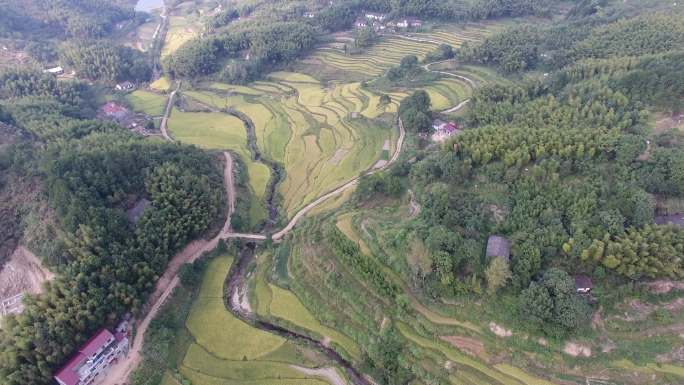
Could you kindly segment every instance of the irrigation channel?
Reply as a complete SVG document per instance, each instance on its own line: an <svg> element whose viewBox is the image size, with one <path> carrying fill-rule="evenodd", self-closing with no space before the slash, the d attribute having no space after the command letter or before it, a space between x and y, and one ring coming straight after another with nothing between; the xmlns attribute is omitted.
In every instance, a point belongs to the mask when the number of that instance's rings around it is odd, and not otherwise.
<svg viewBox="0 0 684 385"><path fill-rule="evenodd" d="M268 217L264 232L272 230L277 223L279 218L277 192L277 188L284 174L284 169L280 164L263 156L257 144L257 140L255 126L253 122L249 116L232 108L226 108L223 112L231 115L241 120L245 127L247 134L247 146L252 156L253 160L262 163L270 169L271 176L267 186L265 199L268 215Z"/></svg>
<svg viewBox="0 0 684 385"><path fill-rule="evenodd" d="M281 337L298 342L317 349L331 360L344 369L348 376L355 385L374 385L370 381L363 376L352 364L333 349L310 337L290 330L270 322L263 320L252 312L242 307L239 293L245 285L245 276L250 266L254 261L256 243L250 242L243 245L240 252L237 260L231 268L224 284L224 303L226 308L236 317L258 329L281 336Z"/></svg>

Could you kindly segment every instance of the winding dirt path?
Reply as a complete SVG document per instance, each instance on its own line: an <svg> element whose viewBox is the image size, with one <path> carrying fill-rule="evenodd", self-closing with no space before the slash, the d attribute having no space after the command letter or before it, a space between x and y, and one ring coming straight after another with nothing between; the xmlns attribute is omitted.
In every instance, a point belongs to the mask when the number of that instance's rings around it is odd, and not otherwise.
<svg viewBox="0 0 684 385"><path fill-rule="evenodd" d="M471 79L465 76L456 74L449 72L438 70L430 70L430 66L448 62L455 62L455 59L447 59L449 60L437 61L439 62L428 63L422 67L427 71L439 74L446 76L455 77L464 81L469 84L472 89L474 89L477 87L477 83Z"/></svg>
<svg viewBox="0 0 684 385"><path fill-rule="evenodd" d="M456 112L462 108L471 101L469 100L471 99L466 99L457 105L449 109L441 111L442 114L447 114Z"/></svg>

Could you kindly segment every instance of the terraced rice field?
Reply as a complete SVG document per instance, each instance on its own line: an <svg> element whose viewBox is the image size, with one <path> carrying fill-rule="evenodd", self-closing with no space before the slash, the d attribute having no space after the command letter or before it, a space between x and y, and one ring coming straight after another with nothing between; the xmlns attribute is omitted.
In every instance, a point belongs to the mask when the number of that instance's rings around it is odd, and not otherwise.
<svg viewBox="0 0 684 385"><path fill-rule="evenodd" d="M308 377L293 368L289 364L302 364L295 347L283 338L258 330L237 319L225 308L223 300L223 283L232 263L232 258L225 255L212 260L206 271L200 292L192 307L185 325L194 340L186 351L179 369L181 374L195 385L255 384L274 385L326 385L325 381ZM172 384L176 381L167 375L164 383Z"/></svg>
<svg viewBox="0 0 684 385"><path fill-rule="evenodd" d="M481 384L520 385L552 385L551 382L535 377L517 368L510 365L504 364L489 366L444 343L435 341L436 340L421 336L407 325L402 323L398 323L397 327L401 334L412 343L423 349L431 352L440 354L459 368L450 377L451 383L456 384L470 383Z"/></svg>
<svg viewBox="0 0 684 385"><path fill-rule="evenodd" d="M427 53L436 49L439 44L449 44L456 48L464 42L473 42L480 41L500 27L476 24L461 28L453 27L435 30L429 33L413 33L406 37L388 35L381 38L379 42L360 54L348 55L335 43L323 47L305 60L310 63L317 63L333 67L346 72L355 72L366 76L370 78L379 76L392 67L398 65L402 58L408 55L416 55L419 59L423 59Z"/></svg>
<svg viewBox="0 0 684 385"><path fill-rule="evenodd" d="M324 47L320 49L314 54L307 58L307 62L317 62L334 67L343 71L360 73L372 77L380 76L388 69L399 64L402 58L408 55L415 55L422 59L427 53L435 49L437 45L427 43L415 42L395 37L383 37L380 42L374 45L362 54L352 55L347 55L342 51L338 49L328 47Z"/></svg>
<svg viewBox="0 0 684 385"><path fill-rule="evenodd" d="M435 82L429 86L425 88L429 95L432 103L432 108L439 111L447 109L456 105L470 97L472 91L470 85L463 80L456 78L446 78Z"/></svg>
<svg viewBox="0 0 684 385"><path fill-rule="evenodd" d="M369 168L381 157L383 144L397 135L390 123L374 120L384 113L394 113L405 93L390 93L392 101L388 106L379 106L380 95L362 88L360 83L344 83L331 84L324 88L319 81L307 75L298 73L276 72L266 81L256 82L248 87L214 83L202 85L199 89L182 92L185 96L218 109L231 108L247 114L254 123L257 143L261 151L270 158L282 164L286 172L285 177L278 188L288 217L310 201L354 177L364 170ZM197 134L211 137L204 139L190 135L183 136L192 143L206 146L212 143L224 143L217 133L210 133L208 128L205 134ZM235 136L231 140L241 140Z"/></svg>

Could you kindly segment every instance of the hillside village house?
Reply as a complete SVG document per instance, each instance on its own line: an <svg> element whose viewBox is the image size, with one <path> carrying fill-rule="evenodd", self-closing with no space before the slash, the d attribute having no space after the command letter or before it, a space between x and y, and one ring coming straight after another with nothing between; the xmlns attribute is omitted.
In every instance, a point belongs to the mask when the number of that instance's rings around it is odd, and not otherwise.
<svg viewBox="0 0 684 385"><path fill-rule="evenodd" d="M684 228L684 213L678 213L680 214L661 215L655 217L655 223L660 225L671 224Z"/></svg>
<svg viewBox="0 0 684 385"><path fill-rule="evenodd" d="M367 19L363 19L359 18L361 19L357 19L355 23L355 27L360 28L366 28L368 24L366 20Z"/></svg>
<svg viewBox="0 0 684 385"><path fill-rule="evenodd" d="M440 142L444 141L449 138L462 132L458 125L454 122L445 122L441 120L437 119L433 122L433 129L432 140L436 142Z"/></svg>
<svg viewBox="0 0 684 385"><path fill-rule="evenodd" d="M387 15L385 14L375 13L369 12L365 14L366 19L374 20L382 22L383 21L387 18Z"/></svg>
<svg viewBox="0 0 684 385"><path fill-rule="evenodd" d="M593 284L591 278L585 275L579 275L574 277L575 283L576 292L579 294L589 294L593 288Z"/></svg>
<svg viewBox="0 0 684 385"><path fill-rule="evenodd" d="M486 251L486 258L502 257L508 262L510 258L510 247L511 249L510 241L504 237L497 235L491 235L488 239Z"/></svg>
<svg viewBox="0 0 684 385"><path fill-rule="evenodd" d="M398 21L396 25L399 28L418 28L422 27L422 21L418 19L412 18L409 18Z"/></svg>
<svg viewBox="0 0 684 385"><path fill-rule="evenodd" d="M132 82L128 81L126 81L116 85L116 89L120 91L129 90L133 89L135 86Z"/></svg>
<svg viewBox="0 0 684 385"><path fill-rule="evenodd" d="M57 373L54 378L61 385L86 385L95 384L98 377L104 374L110 367L115 362L121 357L128 353L129 345L128 337L125 330L117 329L118 331L114 334L104 328L96 334L79 349L79 350Z"/></svg>
<svg viewBox="0 0 684 385"><path fill-rule="evenodd" d="M49 68L44 70L43 73L46 73L51 74L57 76L57 75L61 75L64 73L64 69L60 66L56 66L56 67Z"/></svg>

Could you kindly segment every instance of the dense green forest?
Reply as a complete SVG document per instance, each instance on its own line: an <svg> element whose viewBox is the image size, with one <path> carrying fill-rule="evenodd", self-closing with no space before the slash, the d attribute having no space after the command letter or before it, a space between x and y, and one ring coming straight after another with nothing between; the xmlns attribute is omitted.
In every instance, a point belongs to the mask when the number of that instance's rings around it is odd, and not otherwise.
<svg viewBox="0 0 684 385"><path fill-rule="evenodd" d="M129 18L133 16L133 2L126 0L1 0L0 7L3 11L0 15L0 37L13 38L23 38L40 36L52 37L56 34L69 37L88 38L102 37L112 30L116 23Z"/></svg>
<svg viewBox="0 0 684 385"><path fill-rule="evenodd" d="M666 14L662 13L646 14L631 18L625 18L617 12L596 14L582 19L571 18L552 26L531 26L526 24L510 28L489 38L482 44L474 46L465 44L460 51L460 58L465 61L495 66L506 72L516 72L535 69L556 70L584 59L605 59L617 57L627 57L669 53L684 49L684 22L680 14Z"/></svg>
<svg viewBox="0 0 684 385"><path fill-rule="evenodd" d="M58 273L58 278L48 284L46 292L39 296L28 296L23 314L5 318L0 340L0 381L4 384L48 384L54 370L97 329L115 322L123 313L138 310L173 254L220 220L224 210L222 174L218 162L209 155L191 147L147 140L111 124L92 121L89 86L79 83L56 82L53 77L31 70L11 70L0 75L3 116L3 129L19 132L13 140L5 140L2 147L3 183L6 176L34 180L42 198L51 208L52 222L58 226L55 236L34 240L43 260ZM151 202L137 223L132 223L125 211L142 198ZM32 210L42 202L3 201L2 211ZM3 232L2 236L17 239L28 224L16 219L10 224L15 234ZM4 182L0 187L4 190L12 187Z"/></svg>
<svg viewBox="0 0 684 385"><path fill-rule="evenodd" d="M3 11L0 15L0 38L3 48L12 51L22 51L30 57L29 65L60 65L74 70L82 78L110 82L127 80L134 81L147 81L151 75L150 61L147 55L135 49L118 45L113 42L113 34L124 27L128 29L145 21L148 14L133 11L134 1L126 0L107 1L103 0L29 0L25 1L1 0L0 5Z"/></svg>

